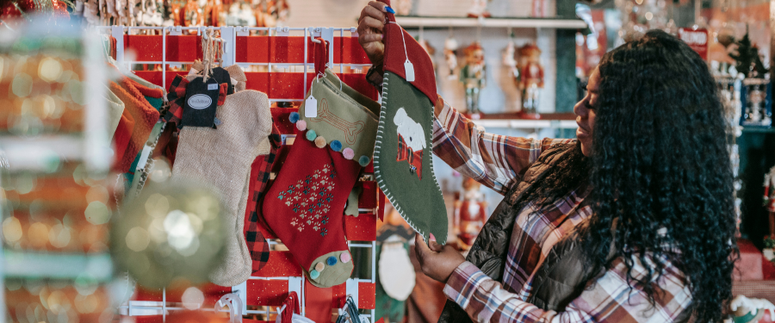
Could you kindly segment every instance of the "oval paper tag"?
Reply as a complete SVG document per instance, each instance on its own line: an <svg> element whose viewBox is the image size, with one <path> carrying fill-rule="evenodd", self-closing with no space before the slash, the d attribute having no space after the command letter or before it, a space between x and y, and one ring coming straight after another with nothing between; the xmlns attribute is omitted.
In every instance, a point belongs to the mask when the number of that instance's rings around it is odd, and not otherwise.
<svg viewBox="0 0 775 323"><path fill-rule="evenodd" d="M189 106L190 107L194 109L200 110L207 109L212 104L212 100L209 95L201 94L197 94L190 97L187 102Z"/></svg>

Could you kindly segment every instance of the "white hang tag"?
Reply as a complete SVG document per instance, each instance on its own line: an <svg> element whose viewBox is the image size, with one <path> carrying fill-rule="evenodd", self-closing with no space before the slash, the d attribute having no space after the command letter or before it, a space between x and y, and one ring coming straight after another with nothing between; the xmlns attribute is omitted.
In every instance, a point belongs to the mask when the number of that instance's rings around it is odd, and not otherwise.
<svg viewBox="0 0 775 323"><path fill-rule="evenodd" d="M415 81L415 76L414 71L413 64L407 59L404 64L405 70L405 77L406 81L411 82Z"/></svg>
<svg viewBox="0 0 775 323"><path fill-rule="evenodd" d="M314 96L310 94L305 101L305 117L310 118L316 118L317 116L317 100Z"/></svg>

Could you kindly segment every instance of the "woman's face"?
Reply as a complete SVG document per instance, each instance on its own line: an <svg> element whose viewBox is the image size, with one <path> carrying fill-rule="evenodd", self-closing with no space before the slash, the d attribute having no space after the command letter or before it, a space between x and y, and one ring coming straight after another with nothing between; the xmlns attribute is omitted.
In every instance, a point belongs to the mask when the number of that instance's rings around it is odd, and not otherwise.
<svg viewBox="0 0 775 323"><path fill-rule="evenodd" d="M600 79L599 70L596 68L590 76L586 89L586 96L574 106L574 112L577 116L576 121L579 127L576 132L578 140L580 142L583 155L589 157L592 151L592 140L596 114L595 110L599 103L599 85Z"/></svg>

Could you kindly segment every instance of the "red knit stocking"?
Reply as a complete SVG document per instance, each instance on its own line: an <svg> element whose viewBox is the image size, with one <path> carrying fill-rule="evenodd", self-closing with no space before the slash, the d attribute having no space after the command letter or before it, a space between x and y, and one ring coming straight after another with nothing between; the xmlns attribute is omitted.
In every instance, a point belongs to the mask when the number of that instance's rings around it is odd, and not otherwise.
<svg viewBox="0 0 775 323"><path fill-rule="evenodd" d="M264 219L274 233L288 248L302 267L313 285L325 288L344 283L352 272L353 264L344 235L343 212L347 198L357 179L361 167L356 161L345 159L342 153L334 151L325 144L319 149L313 141L316 137L314 130L297 131L297 137L277 178L267 192L262 206Z"/></svg>

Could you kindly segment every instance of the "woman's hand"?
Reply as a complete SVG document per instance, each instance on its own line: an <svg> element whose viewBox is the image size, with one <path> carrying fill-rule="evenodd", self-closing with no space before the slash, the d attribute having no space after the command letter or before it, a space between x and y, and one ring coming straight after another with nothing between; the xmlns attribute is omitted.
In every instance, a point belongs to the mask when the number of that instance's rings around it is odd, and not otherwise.
<svg viewBox="0 0 775 323"><path fill-rule="evenodd" d="M383 61L384 55L383 30L386 22L385 9L386 5L385 3L374 1L370 1L368 5L364 7L359 18L357 31L359 36L358 41L366 53L373 65L380 65Z"/></svg>
<svg viewBox="0 0 775 323"><path fill-rule="evenodd" d="M421 235L417 234L415 240L415 251L423 273L428 276L440 282L445 283L456 268L466 260L454 247L448 245L443 246L438 244L431 233L431 240L427 246Z"/></svg>

